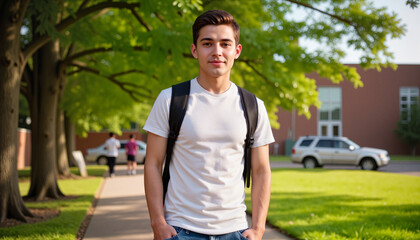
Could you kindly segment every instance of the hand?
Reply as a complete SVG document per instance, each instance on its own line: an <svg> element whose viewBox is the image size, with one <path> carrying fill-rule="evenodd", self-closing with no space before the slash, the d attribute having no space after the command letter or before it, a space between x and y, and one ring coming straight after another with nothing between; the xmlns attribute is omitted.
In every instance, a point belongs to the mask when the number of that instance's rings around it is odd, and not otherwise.
<svg viewBox="0 0 420 240"><path fill-rule="evenodd" d="M176 230L171 226L168 224L163 224L153 228L154 236L154 240L162 240L170 238L176 236L177 234Z"/></svg>
<svg viewBox="0 0 420 240"><path fill-rule="evenodd" d="M250 240L261 240L263 235L264 231L259 231L255 229L251 229L253 228L247 230L242 233L243 236Z"/></svg>

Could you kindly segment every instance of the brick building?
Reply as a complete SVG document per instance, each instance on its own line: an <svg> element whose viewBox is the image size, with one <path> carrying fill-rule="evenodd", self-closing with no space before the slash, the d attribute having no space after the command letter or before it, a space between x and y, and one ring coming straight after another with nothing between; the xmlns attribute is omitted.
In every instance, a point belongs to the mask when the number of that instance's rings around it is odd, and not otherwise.
<svg viewBox="0 0 420 240"><path fill-rule="evenodd" d="M420 65L399 65L395 71L390 68L384 69L380 72L373 70L363 70L358 65L354 65L361 77L365 87L355 89L350 81L344 81L339 84L334 84L330 81L313 74L308 76L317 80L319 98L323 103L320 109L311 106L310 111L312 116L309 120L293 112L278 110L278 120L281 126L279 130L274 130L276 142L271 148L271 153L286 154L289 150L288 139L295 140L300 136L311 135L345 136L362 146L386 149L390 154L399 155L410 155L410 148L394 132L400 119L401 114L405 115L413 104L419 104L420 74Z"/></svg>

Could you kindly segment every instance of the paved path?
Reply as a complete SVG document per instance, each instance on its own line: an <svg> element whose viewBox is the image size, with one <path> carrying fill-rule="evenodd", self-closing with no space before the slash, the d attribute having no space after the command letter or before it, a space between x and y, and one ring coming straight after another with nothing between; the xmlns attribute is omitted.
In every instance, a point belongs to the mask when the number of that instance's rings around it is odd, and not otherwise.
<svg viewBox="0 0 420 240"><path fill-rule="evenodd" d="M119 240L129 240L133 239L140 240L152 240L153 236L146 204L143 182L143 165L138 166L137 175L131 176L126 176L126 166L120 165L116 167L116 176L113 178L104 178L104 184L96 207L83 239L90 240L104 240L108 239ZM290 240L292 239L267 226L263 240Z"/></svg>

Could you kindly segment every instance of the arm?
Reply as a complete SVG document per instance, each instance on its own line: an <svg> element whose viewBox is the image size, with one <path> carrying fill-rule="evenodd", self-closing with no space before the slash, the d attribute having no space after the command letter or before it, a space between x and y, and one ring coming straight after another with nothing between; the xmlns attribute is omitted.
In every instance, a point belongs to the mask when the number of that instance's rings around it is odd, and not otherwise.
<svg viewBox="0 0 420 240"><path fill-rule="evenodd" d="M176 232L174 228L167 224L164 218L163 199L162 168L166 151L167 139L149 132L147 142L146 159L144 169L144 173L146 198L150 217L151 224L154 234L154 239L157 240L166 239L176 235Z"/></svg>
<svg viewBox="0 0 420 240"><path fill-rule="evenodd" d="M264 146L253 148L251 153L252 177L251 197L252 211L252 224L251 228L243 233L243 235L251 240L260 240L262 237L265 230L266 219L267 215L270 198L271 188L271 171L269 161L269 150L268 145L264 145Z"/></svg>

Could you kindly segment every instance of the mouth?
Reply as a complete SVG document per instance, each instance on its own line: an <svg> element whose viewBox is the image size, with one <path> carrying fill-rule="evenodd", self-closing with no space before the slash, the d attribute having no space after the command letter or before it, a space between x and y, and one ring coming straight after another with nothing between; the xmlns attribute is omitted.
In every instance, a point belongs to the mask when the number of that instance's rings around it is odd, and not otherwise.
<svg viewBox="0 0 420 240"><path fill-rule="evenodd" d="M225 61L219 60L213 60L209 61L210 64L217 65L221 65L225 63Z"/></svg>

